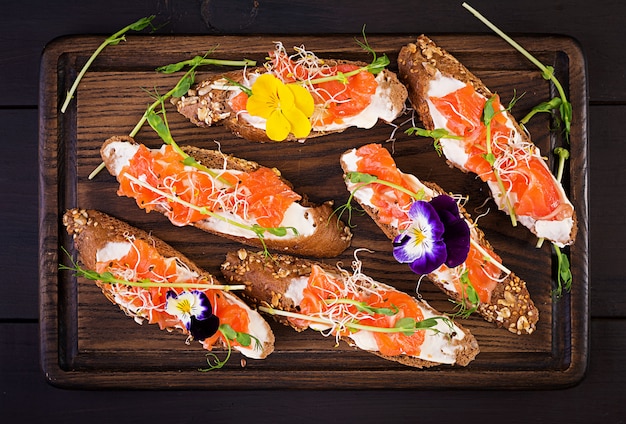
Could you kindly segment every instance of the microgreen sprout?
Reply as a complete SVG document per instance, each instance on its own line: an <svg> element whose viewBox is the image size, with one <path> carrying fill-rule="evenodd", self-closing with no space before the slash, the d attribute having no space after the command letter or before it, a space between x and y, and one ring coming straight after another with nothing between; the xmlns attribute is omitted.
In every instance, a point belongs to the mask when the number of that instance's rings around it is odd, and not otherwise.
<svg viewBox="0 0 626 424"><path fill-rule="evenodd" d="M560 97L555 97L549 101L543 102L537 105L525 116L518 122L523 125L529 122L532 117L538 113L553 113L554 109L556 109L561 106L562 101Z"/></svg>
<svg viewBox="0 0 626 424"><path fill-rule="evenodd" d="M553 243L553 247L557 258L557 287L553 293L559 299L562 295L564 289L567 293L571 291L572 282L573 278L571 272L570 264L567 255L563 253L557 245Z"/></svg>
<svg viewBox="0 0 626 424"><path fill-rule="evenodd" d="M183 69L187 64L189 68L178 81L175 86L162 96L156 95L153 103L149 105L143 115L129 134L130 137L134 137L150 116L154 119L154 111L159 105L163 105L165 101L173 97L181 97L187 93L195 81L196 72L196 68L202 65L209 64L207 61L218 64L234 66L245 66L254 62L246 60L240 61L224 61L216 59L206 59L205 57L197 56L192 59L182 62L182 65L176 64L167 65L157 69L164 73L172 73ZM88 179L93 179L98 173L104 169L106 164L102 163L89 175ZM211 53L214 49L205 54L205 56ZM193 166L195 165L188 163Z"/></svg>
<svg viewBox="0 0 626 424"><path fill-rule="evenodd" d="M559 157L558 169L557 170L556 178L558 182L561 182L563 174L564 169L565 161L569 158L570 154L568 150L562 147L558 147L554 149L554 153L558 155Z"/></svg>
<svg viewBox="0 0 626 424"><path fill-rule="evenodd" d="M216 172L197 162L197 160L182 150L174 140L168 125L165 106L163 97L159 97L158 99L161 105L161 110L159 114L153 110L148 111L147 120L152 129L157 133L164 143L171 146L182 158L182 162L184 165L191 166L210 175L212 177L229 186L232 184L222 177Z"/></svg>
<svg viewBox="0 0 626 424"><path fill-rule="evenodd" d="M246 285L222 285L209 283L200 281L198 282L155 282L148 279L141 279L137 281L131 281L115 277L111 272L107 272L99 273L93 270L89 270L82 267L74 260L66 249L62 248L71 262L71 266L67 266L63 264L58 265L60 270L64 270L73 271L76 276L95 281L99 281L106 284L120 284L134 287L147 288L198 288L228 291L237 290L244 290Z"/></svg>
<svg viewBox="0 0 626 424"><path fill-rule="evenodd" d="M482 157L489 163L491 167L501 192L504 197L504 201L508 210L512 225L515 227L517 224L516 213L512 204L508 196L498 169L494 166L496 158L492 151L491 130L491 122L496 115L501 113L505 110L507 111L511 109L516 101L515 96L514 98L506 109L495 111L492 103L498 98L497 95L492 95L485 103L482 116L482 120L486 128L486 146L487 152Z"/></svg>
<svg viewBox="0 0 626 424"><path fill-rule="evenodd" d="M206 57L209 55L216 49L214 48L203 56L195 56L194 58L179 62L162 66L157 68L156 71L166 74L174 73L182 70L186 66L195 67L207 65L230 66L255 66L257 61L246 59L239 61L233 60L213 59Z"/></svg>
<svg viewBox="0 0 626 424"><path fill-rule="evenodd" d="M562 252L559 246L554 243L552 243L557 259L557 287L555 290L555 295L560 298L564 288L567 293L571 290L572 278L570 264L567 255ZM554 149L554 153L559 156L559 160L556 178L559 183L562 179L565 162L570 156L569 152L566 148L558 147Z"/></svg>
<svg viewBox="0 0 626 424"><path fill-rule="evenodd" d="M445 129L441 128L436 129L432 130L427 130L422 128L416 127L411 127L404 132L408 135L415 135L432 138L434 141L434 146L435 150L439 156L442 156L442 147L440 141L442 138L455 139L461 140L464 137L454 135Z"/></svg>
<svg viewBox="0 0 626 424"><path fill-rule="evenodd" d="M468 318L472 313L476 312L480 303L480 300L476 291L469 280L468 272L467 270L460 276L461 290L461 301L450 300L456 305L455 307L457 310L454 315L455 316L463 318Z"/></svg>
<svg viewBox="0 0 626 424"><path fill-rule="evenodd" d="M394 305L390 308L383 308L373 307L369 305L365 302L347 298L342 299L326 299L324 303L331 304L346 304L355 306L358 311L366 313L371 315L378 314L388 316L392 316L398 313L399 309Z"/></svg>
<svg viewBox="0 0 626 424"><path fill-rule="evenodd" d="M463 3L462 6L472 13L476 17L517 50L541 70L543 78L552 82L557 90L561 101L558 105L559 114L564 125L565 137L569 140L572 118L572 105L567 99L566 95L562 86L554 75L554 68L543 64L520 45L508 36L501 30L483 16L477 11L466 3Z"/></svg>
<svg viewBox="0 0 626 424"><path fill-rule="evenodd" d="M353 210L352 201L357 191L365 186L376 183L384 185L400 191L408 195L417 200L423 199L425 195L423 189L416 193L409 190L404 187L388 181L380 179L374 175L358 172L349 172L345 174L345 179L350 182L358 185L350 193L349 197L345 204L337 208L333 213L338 213L338 218L340 219L344 212L348 211L349 215L348 224L350 225Z"/></svg>
<svg viewBox="0 0 626 424"><path fill-rule="evenodd" d="M156 15L151 16L142 18L135 22L123 28L105 39L103 43L97 48L84 65L70 89L67 93L65 100L61 108L61 112L64 114L77 89L80 82L95 59L108 45L116 45L126 40L125 35L128 31L140 31L151 25L153 29L152 22Z"/></svg>
<svg viewBox="0 0 626 424"><path fill-rule="evenodd" d="M365 33L365 25L362 30L363 42L355 39L358 45L364 50L373 56L372 62L367 65L345 73L339 71L336 75L308 80L302 81L307 85L319 84L325 82L337 80L346 83L350 77L358 74L361 72L366 71L375 75L384 70L390 63L389 58L384 54L381 56L377 56L376 52L369 46Z"/></svg>
<svg viewBox="0 0 626 424"><path fill-rule="evenodd" d="M219 329L220 333L222 334L226 344L227 350L227 354L225 360L220 360L218 356L211 352L207 354L207 363L209 364L209 368L201 369L198 371L206 372L221 368L229 361L232 351L232 346L231 341L235 341L242 346L247 347L251 345L254 339L255 349L259 350L263 348L259 339L247 333L239 332L235 330L228 324L220 324Z"/></svg>
<svg viewBox="0 0 626 424"><path fill-rule="evenodd" d="M195 80L195 69L197 65L191 67L179 80L175 86L165 94L162 96L157 96L156 100L150 105L148 107L129 135L130 137L134 137L139 131L150 115L151 116L154 112L154 111L159 105L163 105L165 100L169 99L171 97L179 97L187 93L187 92ZM104 169L105 165L106 164L102 163L87 177L92 180L100 171Z"/></svg>
<svg viewBox="0 0 626 424"><path fill-rule="evenodd" d="M273 228L269 227L265 227L255 224L251 226L232 220L212 211L207 206L199 206L189 202L172 193L168 193L149 184L131 175L126 174L126 178L127 178L136 184L145 188L163 197L172 202L175 202L194 210L200 213L222 221L236 227L254 232L261 242L267 254L267 249L264 242L264 233L267 232L274 235L283 236L287 235L288 231L292 231L294 235L298 235L298 230L294 227L277 227Z"/></svg>
<svg viewBox="0 0 626 424"><path fill-rule="evenodd" d="M418 331L423 330L430 330L436 332L440 331L435 328L439 320L452 327L450 319L444 316L435 316L419 321L409 317L403 318L398 320L393 327L380 327L361 324L357 322L341 322L339 325L351 330L361 331L359 330L382 333L402 333L409 336ZM273 315L299 319L321 324L331 325L336 325L339 323L327 318L280 310L267 306L259 306L257 310Z"/></svg>

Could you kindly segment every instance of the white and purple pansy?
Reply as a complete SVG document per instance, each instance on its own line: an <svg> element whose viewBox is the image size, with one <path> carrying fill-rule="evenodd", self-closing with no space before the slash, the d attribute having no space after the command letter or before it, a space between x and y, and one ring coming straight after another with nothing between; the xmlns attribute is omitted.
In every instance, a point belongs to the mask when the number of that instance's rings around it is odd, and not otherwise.
<svg viewBox="0 0 626 424"><path fill-rule="evenodd" d="M409 263L413 272L420 274L427 274L437 269L443 264L449 267L455 267L463 263L466 259L469 251L470 241L470 232L468 224L460 215L457 203L452 197L445 195L440 195L429 201L418 200L413 203L408 213L410 225L399 235L393 240L393 256L399 263Z"/></svg>
<svg viewBox="0 0 626 424"><path fill-rule="evenodd" d="M172 290L169 290L166 295L166 312L180 319L189 331L192 337L197 340L201 341L213 335L218 331L219 325L219 318L212 313L212 306L208 298L203 292L196 290L188 291L184 291L178 294Z"/></svg>

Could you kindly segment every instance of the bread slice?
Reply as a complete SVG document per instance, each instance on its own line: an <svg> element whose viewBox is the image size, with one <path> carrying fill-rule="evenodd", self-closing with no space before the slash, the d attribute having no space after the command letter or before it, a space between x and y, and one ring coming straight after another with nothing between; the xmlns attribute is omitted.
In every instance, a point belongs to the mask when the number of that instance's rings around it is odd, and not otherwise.
<svg viewBox="0 0 626 424"><path fill-rule="evenodd" d="M496 165L489 166L486 161L481 169L474 165L470 166L470 146L465 143L465 139L471 139L477 131L482 131L485 125L478 125L464 134L457 134L449 125L448 119L438 111L432 100L446 96L467 85L473 88L478 95L485 99L489 99L494 95L481 80L449 53L437 45L428 37L420 35L415 42L403 47L398 55L399 78L408 86L410 103L419 116L425 128L429 130L444 129L455 135L464 137L464 139L441 138L440 144L449 164L466 172L477 172L480 177L487 182L494 200L500 209L510 214L512 209L516 215L515 219L528 228L538 237L552 241L562 247L573 243L577 230L577 221L574 209L563 188L550 171L538 147L533 144L527 132L522 129L511 113L502 106L500 112L505 118L507 127L513 130L505 143L504 152L514 152L514 160L506 160L506 156L500 156L496 153ZM540 178L537 189L528 186L518 195L509 188L498 184L491 171L497 168L505 184L511 184L511 178L517 178L522 173L519 164L529 163L530 171L523 171L527 182ZM535 199L534 194L550 207L536 213L527 206L522 207L518 206L522 201L538 203ZM486 145L485 137L477 141ZM548 191L555 200L546 198Z"/></svg>
<svg viewBox="0 0 626 424"><path fill-rule="evenodd" d="M158 256L163 257L168 263L175 262L176 274L154 282L171 283L191 282L201 284L222 285L215 277L195 265L192 261L163 241L141 230L102 212L75 208L67 211L62 218L68 233L72 235L79 259L85 269L99 273L110 272L118 278L133 282L137 280L139 265L128 264L126 269L114 268L109 264L121 258L134 247L137 240L142 241L155 248L157 253L151 253L149 267L158 267ZM157 323L163 329L170 331L176 329L188 335L188 329L178 318L166 313L165 304L158 304L157 299L163 300L169 290L176 290L168 287L150 288L132 287L127 285L108 283L96 280L98 286L109 300L138 322ZM257 342L246 347L229 340L230 345L247 357L258 359L266 358L274 349L274 336L272 330L259 313L249 308L244 302L231 292L200 287L182 290L199 290L206 294L209 299L219 299L218 305L230 305L237 308L240 314L246 314L248 322L248 334ZM210 350L215 346L226 346L226 341L219 331L214 336L200 341L206 349ZM214 303L212 307L219 319L219 324L230 324L229 320L221 316ZM152 299L147 307L137 305L138 299Z"/></svg>
<svg viewBox="0 0 626 424"><path fill-rule="evenodd" d="M242 249L237 252L229 252L222 266L222 271L226 279L232 283L247 285L244 296L258 306L272 308L274 318L298 331L311 328L345 341L351 345L375 354L385 359L420 368L444 364L466 366L479 354L478 344L470 332L435 310L422 300L418 300L387 285L375 281L361 272L358 259L353 273L332 266L307 259L275 254L270 259L261 253ZM373 320L386 320L379 312L366 312L360 314L353 309L340 309L346 299L363 301L368 306L380 305L370 299L388 298L396 295L388 306L392 311L390 320L380 327L394 328L401 318L418 317L406 311L417 308L424 316L417 321L434 318L437 324L429 329L417 331L425 336L418 351L409 351L405 346L412 333L393 338L392 345L396 352L382 351L375 332L367 328L351 329L346 322L368 325ZM328 310L301 317L308 295L306 291L320 282L311 274L322 275L322 279L329 278L333 289L327 289L333 293L325 295ZM329 319L333 308L334 325L317 321L307 321L306 316ZM343 328L341 322L348 326Z"/></svg>
<svg viewBox="0 0 626 424"><path fill-rule="evenodd" d="M265 131L265 120L258 117L252 117L244 110L234 111L230 100L242 92L234 83L250 88L257 77L263 73L270 72L282 78L271 66L267 66L228 72L224 74L214 75L198 83L190 89L186 95L172 100L178 111L196 125L202 127L208 127L218 124L224 124L237 136L248 140L260 142L271 142ZM339 122L323 123L315 118L327 106L320 100L316 100L316 111L311 119L312 123L312 131L305 139L313 138L343 131L348 127L371 128L380 120L388 123L392 121L404 111L407 94L406 88L398 79L396 74L385 69L376 75L377 89L371 97L369 105L357 115L346 117ZM309 52L299 67L311 72L321 69L327 70L337 65L354 65L363 68L367 63L329 59L318 59ZM285 141L303 141L290 133ZM305 83L304 85L310 92L315 92L318 88Z"/></svg>
<svg viewBox="0 0 626 424"><path fill-rule="evenodd" d="M236 214L234 208L226 204L222 205L222 210L213 211L220 217L213 216L187 223L207 232L214 234L252 246L259 247L265 246L272 250L317 257L332 257L341 253L349 246L352 235L349 230L333 213L332 202L327 202L321 205L313 205L304 198L299 201L294 202L284 214L281 226L288 228L285 235L275 235L266 231L261 237L249 227L256 225L258 221L244 213ZM101 147L101 155L109 172L121 181L125 176L132 159L140 149L140 145L127 136L109 138ZM181 148L202 165L217 172L229 171L233 173L248 173L260 170L262 166L254 162L224 154L218 151L185 146ZM163 213L172 220L170 213L170 203L163 197L149 205L139 205ZM219 217L244 225L248 228L226 223ZM197 169L192 167L191 172L203 173ZM284 185L290 187L288 182L280 178ZM176 221L176 225L185 225L185 223ZM163 188L162 180L157 183ZM240 200L239 205L241 212L242 204ZM273 172L279 174L274 168Z"/></svg>
<svg viewBox="0 0 626 424"><path fill-rule="evenodd" d="M459 212L470 228L471 247L478 256L468 256L464 263L453 268L449 268L445 264L428 275L428 279L455 301L470 308L477 306L477 312L486 320L517 334L529 334L534 332L539 316L538 311L533 302L524 281L502 265L493 248L486 239L484 233L473 221L463 206L459 204ZM359 171L359 162L364 156L359 152L370 147L366 145L359 149L351 149L342 155L340 161L343 170L348 191L354 194L354 198L381 229L390 240L394 240L402 232L397 221L385 223L381 222L379 209L372 200L373 193L371 188L359 188L358 184L351 182L347 175ZM486 267L488 263L498 266L490 271L496 273L490 277L488 287L490 292L488 298L481 301L476 305L469 304L463 291L463 286L460 282L461 276L468 270ZM394 166L408 189L415 193L423 193L423 200L428 201L439 195L450 195L434 183L421 181L413 175L404 173ZM388 196L394 196L397 190L389 189ZM375 145L383 153L387 151L379 145ZM372 161L375 155L368 155L368 160ZM473 283L478 291L477 281ZM384 180L382 175L376 176Z"/></svg>

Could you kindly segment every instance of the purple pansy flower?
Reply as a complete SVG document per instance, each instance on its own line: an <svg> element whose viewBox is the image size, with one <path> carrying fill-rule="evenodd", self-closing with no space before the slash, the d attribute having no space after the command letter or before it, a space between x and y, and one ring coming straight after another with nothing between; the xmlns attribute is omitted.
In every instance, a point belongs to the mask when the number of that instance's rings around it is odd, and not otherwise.
<svg viewBox="0 0 626 424"><path fill-rule="evenodd" d="M410 226L393 240L393 254L396 260L401 263L409 263L412 270L419 274L426 274L435 270L444 263L449 267L456 267L464 262L469 251L470 237L469 227L466 221L461 218L456 202L450 196L442 195L434 198L429 202L418 200L413 203L408 213L411 222Z"/></svg>
<svg viewBox="0 0 626 424"><path fill-rule="evenodd" d="M185 325L194 339L201 341L211 336L216 333L219 327L219 318L212 313L212 306L207 296L203 292L196 290L188 291L184 291L178 294L171 290L166 293L166 312L180 319Z"/></svg>

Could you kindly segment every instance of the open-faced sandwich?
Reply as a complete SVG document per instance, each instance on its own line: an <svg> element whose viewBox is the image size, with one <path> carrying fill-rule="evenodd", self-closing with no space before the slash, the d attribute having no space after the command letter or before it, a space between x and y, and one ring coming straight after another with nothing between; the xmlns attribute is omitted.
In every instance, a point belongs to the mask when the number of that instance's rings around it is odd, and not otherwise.
<svg viewBox="0 0 626 424"><path fill-rule="evenodd" d="M488 321L503 327L516 334L530 334L535 330L538 319L538 311L530 297L525 282L504 266L501 259L486 239L484 234L472 220L464 208L436 184L423 182L413 175L404 173L398 169L389 151L378 144L369 144L356 149L349 150L341 156L340 162L345 174L346 185L352 196L394 243L394 256L399 262L408 263L417 274L427 274L429 279L457 303L461 313L467 315L475 310Z"/></svg>
<svg viewBox="0 0 626 424"><path fill-rule="evenodd" d="M63 215L63 222L69 234L73 236L80 263L77 274L94 280L108 299L136 321L142 323L158 324L161 329L178 330L201 343L205 349L210 350L215 347L233 348L249 358L263 359L274 350L274 336L269 326L259 313L251 309L240 299L229 291L221 290L226 287L209 273L200 269L190 260L160 239L115 218L96 210L70 209Z"/></svg>
<svg viewBox="0 0 626 424"><path fill-rule="evenodd" d="M222 123L238 136L254 141L302 140L344 130L349 127L371 128L380 120L390 123L404 111L407 91L394 73L384 68L388 62L386 56L376 58L371 64L331 59L321 59L303 47L295 48L295 54L289 55L282 43L276 43L275 50L270 53L270 59L264 66L230 72L213 76L193 86L185 96L172 100L179 112L201 127Z"/></svg>
<svg viewBox="0 0 626 424"><path fill-rule="evenodd" d="M356 257L351 271L302 258L297 258L285 255L275 255L269 258L261 252L257 253L242 249L237 252L230 252L222 266L222 271L227 280L235 284L247 285L243 295L256 304L259 310L272 314L277 320L300 331L310 328L331 336L386 359L421 368L442 364L468 365L479 352L478 344L470 332L435 310L426 303L392 287L373 280L361 271L361 263Z"/></svg>
<svg viewBox="0 0 626 424"><path fill-rule="evenodd" d="M416 41L402 48L398 57L399 77L408 86L410 102L427 130L442 130L447 132L439 141L443 153L450 164L467 172L473 172L488 184L494 200L500 209L509 214L514 225L518 222L530 229L537 237L547 239L562 247L574 243L577 227L574 209L563 188L550 171L538 148L516 121L508 109L500 103L499 96L491 92L484 83L449 53L435 44L431 39L422 35Z"/></svg>
<svg viewBox="0 0 626 424"><path fill-rule="evenodd" d="M209 150L186 146L178 148L171 145L164 145L159 149L150 149L126 136L108 138L101 148L101 155L108 170L121 183L117 194L134 198L138 206L148 211L155 210L164 214L177 226L192 225L205 231L249 245L297 254L319 257L333 257L344 251L350 244L351 234L348 228L334 216L331 201L320 205L312 205L300 195L292 190L290 184L281 177L278 170L261 166L257 163L233 157L216 150Z"/></svg>

